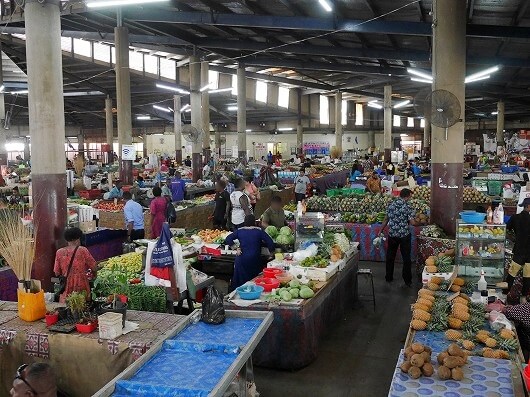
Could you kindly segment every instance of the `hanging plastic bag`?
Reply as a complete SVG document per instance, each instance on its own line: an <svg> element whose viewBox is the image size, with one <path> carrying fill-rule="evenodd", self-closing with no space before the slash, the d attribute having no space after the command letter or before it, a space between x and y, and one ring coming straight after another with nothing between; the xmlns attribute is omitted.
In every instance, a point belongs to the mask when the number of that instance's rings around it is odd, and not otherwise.
<svg viewBox="0 0 530 397"><path fill-rule="evenodd" d="M223 303L223 295L213 286L209 286L205 297L202 303L202 321L209 324L222 324L225 320L225 311Z"/></svg>
<svg viewBox="0 0 530 397"><path fill-rule="evenodd" d="M150 274L160 279L167 280L171 280L170 274L173 270L174 262L171 242L172 234L167 223L164 223L162 229L161 234L151 254L151 265Z"/></svg>

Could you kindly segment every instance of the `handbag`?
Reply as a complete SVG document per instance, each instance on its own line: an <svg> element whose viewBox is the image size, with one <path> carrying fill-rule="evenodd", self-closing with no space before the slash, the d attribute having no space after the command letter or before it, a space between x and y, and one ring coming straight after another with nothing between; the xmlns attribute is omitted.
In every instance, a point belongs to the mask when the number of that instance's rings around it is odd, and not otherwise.
<svg viewBox="0 0 530 397"><path fill-rule="evenodd" d="M66 290L66 286L68 275L69 273L78 248L80 247L78 246L77 246L74 251L70 260L70 261L67 272L65 276L59 276L59 281L57 287L55 288L57 296L58 295L62 294Z"/></svg>

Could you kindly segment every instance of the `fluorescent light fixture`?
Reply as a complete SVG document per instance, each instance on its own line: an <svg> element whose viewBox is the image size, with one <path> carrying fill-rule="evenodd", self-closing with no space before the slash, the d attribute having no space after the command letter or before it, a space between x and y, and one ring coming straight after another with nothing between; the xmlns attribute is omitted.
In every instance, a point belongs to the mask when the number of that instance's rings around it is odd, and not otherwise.
<svg viewBox="0 0 530 397"><path fill-rule="evenodd" d="M295 128L291 128L286 127L282 128L278 128L278 131L291 131Z"/></svg>
<svg viewBox="0 0 530 397"><path fill-rule="evenodd" d="M250 132L253 130L249 129L246 129L245 132Z"/></svg>
<svg viewBox="0 0 530 397"><path fill-rule="evenodd" d="M151 120L151 117L149 116L137 116L137 118L135 119L140 120Z"/></svg>
<svg viewBox="0 0 530 397"><path fill-rule="evenodd" d="M332 10L331 4L327 1L329 0L319 0L320 5L324 8L325 11L329 12L333 11Z"/></svg>
<svg viewBox="0 0 530 397"><path fill-rule="evenodd" d="M182 112L186 111L189 107L190 109L190 104L187 104L183 106L180 110Z"/></svg>
<svg viewBox="0 0 530 397"><path fill-rule="evenodd" d="M485 78L489 78L491 73L497 72L500 69L499 66L495 66L484 70L470 75L466 77L466 83L467 81L468 80L473 81L477 81L475 80L481 78L479 77L487 76L489 76Z"/></svg>
<svg viewBox="0 0 530 397"><path fill-rule="evenodd" d="M237 106L229 106L228 105L227 110L232 111L237 111L238 107L237 109Z"/></svg>
<svg viewBox="0 0 530 397"><path fill-rule="evenodd" d="M228 88L217 89L211 90L210 89L209 94L212 94L226 92L231 91L234 89L230 87Z"/></svg>
<svg viewBox="0 0 530 397"><path fill-rule="evenodd" d="M213 84L214 83L209 82L211 83L209 83L201 88L200 87L200 92L203 92L209 89Z"/></svg>
<svg viewBox="0 0 530 397"><path fill-rule="evenodd" d="M400 134L400 137L408 137L408 134L402 134L404 133Z"/></svg>
<svg viewBox="0 0 530 397"><path fill-rule="evenodd" d="M491 111L491 115L498 115L498 112L497 111L493 111L492 113Z"/></svg>
<svg viewBox="0 0 530 397"><path fill-rule="evenodd" d="M28 94L29 92L29 90L25 89L27 90L22 90L9 92L12 94Z"/></svg>
<svg viewBox="0 0 530 397"><path fill-rule="evenodd" d="M421 128L425 128L425 120L426 119L422 118L420 120L420 126Z"/></svg>
<svg viewBox="0 0 530 397"><path fill-rule="evenodd" d="M11 152L20 152L24 151L25 145L24 143L20 142L13 142L9 143L6 143L5 146L6 151Z"/></svg>
<svg viewBox="0 0 530 397"><path fill-rule="evenodd" d="M410 100L403 100L405 101L400 102L393 106L395 107L392 108L396 109L404 107L410 103Z"/></svg>
<svg viewBox="0 0 530 397"><path fill-rule="evenodd" d="M432 75L429 74L416 69L408 68L407 67L407 72L409 73L427 80L431 80L432 82L433 78Z"/></svg>
<svg viewBox="0 0 530 397"><path fill-rule="evenodd" d="M419 78L412 77L411 80L412 81L425 83L430 84L434 83L432 82L434 81L430 80Z"/></svg>
<svg viewBox="0 0 530 397"><path fill-rule="evenodd" d="M189 113L190 111L191 113L191 108L189 108L184 111Z"/></svg>
<svg viewBox="0 0 530 397"><path fill-rule="evenodd" d="M167 107L164 107L156 105L153 105L153 107L154 109L168 113L169 113L173 112Z"/></svg>
<svg viewBox="0 0 530 397"><path fill-rule="evenodd" d="M176 87L171 86L159 83L157 83L155 87L160 88L172 91L185 95L189 95L190 93L189 91Z"/></svg>
<svg viewBox="0 0 530 397"><path fill-rule="evenodd" d="M481 76L472 78L470 77L466 77L465 80L465 84L483 80L488 79L492 76L488 75L485 75L487 76Z"/></svg>
<svg viewBox="0 0 530 397"><path fill-rule="evenodd" d="M90 8L114 7L117 7L131 5L141 5L160 2L167 2L167 0L94 0L86 2L87 7Z"/></svg>
<svg viewBox="0 0 530 397"><path fill-rule="evenodd" d="M377 103L377 101L371 101L369 102L368 102L367 106L372 108L379 109L383 109L383 106Z"/></svg>
<svg viewBox="0 0 530 397"><path fill-rule="evenodd" d="M5 86L2 84L0 87L0 93L3 93L5 90Z"/></svg>
<svg viewBox="0 0 530 397"><path fill-rule="evenodd" d="M100 91L72 91L70 92L64 92L63 95L65 97L86 96L93 96L98 95L102 95L104 94Z"/></svg>

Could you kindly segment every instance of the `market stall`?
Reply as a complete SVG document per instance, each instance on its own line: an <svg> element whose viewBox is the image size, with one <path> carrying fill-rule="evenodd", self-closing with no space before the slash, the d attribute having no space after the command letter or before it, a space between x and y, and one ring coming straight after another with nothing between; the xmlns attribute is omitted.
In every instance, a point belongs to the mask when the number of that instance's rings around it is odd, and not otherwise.
<svg viewBox="0 0 530 397"><path fill-rule="evenodd" d="M325 193L327 189L335 188L340 185L340 187L344 185L347 179L350 174L350 170L347 169L339 171L330 173L322 176L316 177L310 177L311 182L318 192Z"/></svg>
<svg viewBox="0 0 530 397"><path fill-rule="evenodd" d="M162 338L166 337L175 326L184 322L186 318L178 315L133 311L127 311L127 320L139 324L138 329L113 340L99 340L99 333L81 334L77 333L67 334L55 333L47 329L45 322L39 321L30 323L20 320L16 303L0 302L0 390L1 395L8 395L16 369L23 363L42 361L48 362L55 368L60 368L58 379L59 388L72 396L81 397L92 395L147 351ZM98 371L91 371L95 367Z"/></svg>
<svg viewBox="0 0 530 397"><path fill-rule="evenodd" d="M274 315L274 322L256 349L253 360L256 365L280 369L292 370L301 368L311 363L317 357L321 339L352 304L357 297L357 274L359 258L358 252L353 254L345 261L343 269L321 284L321 288L309 299L305 299L294 304L280 301L279 303L258 302L251 305L238 306L242 302L234 299L234 295L228 297L225 307L231 310L260 311L272 311Z"/></svg>

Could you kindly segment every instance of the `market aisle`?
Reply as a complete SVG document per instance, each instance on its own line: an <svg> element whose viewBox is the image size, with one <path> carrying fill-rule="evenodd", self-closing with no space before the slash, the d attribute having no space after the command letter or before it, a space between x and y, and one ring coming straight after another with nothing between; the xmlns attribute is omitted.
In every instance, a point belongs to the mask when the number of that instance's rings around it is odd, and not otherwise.
<svg viewBox="0 0 530 397"><path fill-rule="evenodd" d="M403 287L397 277L401 270L398 264L396 270L396 281L389 287L384 280L384 263L360 262L360 268L371 268L374 275L377 303L376 313L371 301L360 301L354 309L346 313L344 320L336 325L335 329L325 336L317 360L304 369L294 372L255 368L256 381L261 397L274 397L287 394L293 397L322 396L345 397L382 397L387 396L399 351L403 347L410 319L409 304L414 301L417 290ZM370 288L365 277L359 277L359 293L365 295L369 292Z"/></svg>

